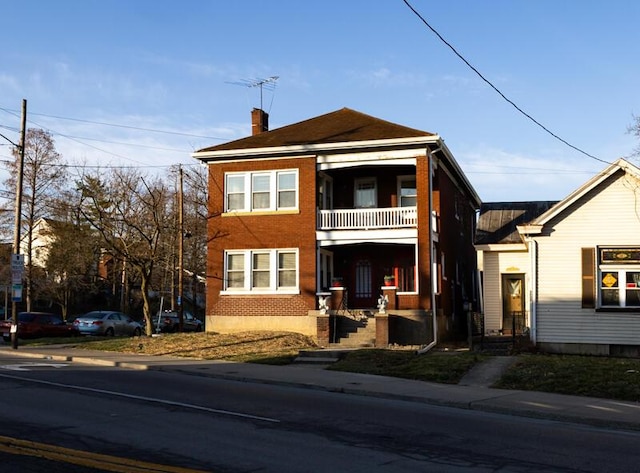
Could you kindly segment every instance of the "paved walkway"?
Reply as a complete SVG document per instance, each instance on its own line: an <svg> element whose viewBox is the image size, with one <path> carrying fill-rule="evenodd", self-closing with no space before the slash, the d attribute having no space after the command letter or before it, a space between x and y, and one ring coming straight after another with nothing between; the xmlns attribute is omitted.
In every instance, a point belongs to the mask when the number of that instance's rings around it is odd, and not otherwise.
<svg viewBox="0 0 640 473"><path fill-rule="evenodd" d="M512 360L508 357L497 357L470 372L458 385L451 385L409 380L380 376L333 371L302 365L277 366L219 361L209 361L163 356L152 356L76 349L60 346L38 347L19 347L16 351L9 346L1 346L0 351L8 354L42 360L65 361L131 369L179 372L188 375L207 376L232 380L264 383L335 392L371 396L437 405L531 417L576 422L605 427L640 430L640 404L636 403L603 399L525 391L495 389L487 387Z"/></svg>

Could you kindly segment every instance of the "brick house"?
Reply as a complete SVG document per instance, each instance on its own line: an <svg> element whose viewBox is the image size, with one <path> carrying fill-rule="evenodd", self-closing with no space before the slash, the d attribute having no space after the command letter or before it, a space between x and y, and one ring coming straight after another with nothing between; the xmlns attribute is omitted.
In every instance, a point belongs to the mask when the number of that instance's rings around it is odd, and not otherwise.
<svg viewBox="0 0 640 473"><path fill-rule="evenodd" d="M370 335L372 344L430 345L440 339L466 337L466 312L476 303L476 255L473 244L475 215L481 201L439 135L398 125L346 108L268 132L268 115L258 108L252 111L253 136L196 151L193 156L209 166L209 229L206 314L207 330L224 333L248 330L288 330L312 336L323 346L331 343L349 344L341 329L353 322Z"/></svg>

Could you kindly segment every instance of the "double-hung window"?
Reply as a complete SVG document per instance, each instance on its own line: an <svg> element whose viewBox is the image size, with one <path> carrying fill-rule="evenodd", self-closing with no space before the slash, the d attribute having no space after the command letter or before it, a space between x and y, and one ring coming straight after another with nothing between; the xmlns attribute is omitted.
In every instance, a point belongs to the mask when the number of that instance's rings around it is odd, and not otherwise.
<svg viewBox="0 0 640 473"><path fill-rule="evenodd" d="M257 249L255 250L229 250L225 252L225 267L224 290L230 292L263 293L294 292L298 290L298 251L294 249Z"/></svg>
<svg viewBox="0 0 640 473"><path fill-rule="evenodd" d="M417 193L416 180L415 176L402 176L398 178L398 197L400 207L415 207L417 204Z"/></svg>
<svg viewBox="0 0 640 473"><path fill-rule="evenodd" d="M640 308L640 248L600 248L599 250L599 268L598 275L600 306L604 308Z"/></svg>
<svg viewBox="0 0 640 473"><path fill-rule="evenodd" d="M268 171L233 173L225 174L225 212L233 212L273 211L284 210L295 210L298 206L298 170L280 170L278 171Z"/></svg>

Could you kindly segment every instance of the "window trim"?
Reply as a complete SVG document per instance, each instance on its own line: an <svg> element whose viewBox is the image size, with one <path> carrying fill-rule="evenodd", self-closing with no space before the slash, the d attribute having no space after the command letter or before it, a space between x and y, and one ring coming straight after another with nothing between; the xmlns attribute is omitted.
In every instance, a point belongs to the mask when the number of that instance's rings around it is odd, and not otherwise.
<svg viewBox="0 0 640 473"><path fill-rule="evenodd" d="M224 250L224 264L223 287L220 294L245 295L268 294L300 294L300 277L299 250L295 248L259 249L246 249ZM253 276L256 271L253 266L254 256L260 254L269 254L269 287L253 288L254 280ZM279 265L279 255L293 253L295 257L295 286L287 286L279 287L279 275L282 270L287 270L291 271L291 268L281 268ZM228 264L230 255L242 255L244 262L243 273L244 275L243 286L237 288L229 287L229 269Z"/></svg>
<svg viewBox="0 0 640 473"><path fill-rule="evenodd" d="M640 248L636 247L621 247L601 246L597 248L597 259L595 262L595 277L593 283L595 288L597 300L596 310L604 312L606 311L613 312L636 311L640 309L640 305L626 305L626 294L629 289L627 286L626 277L627 273L631 272L640 273L640 261L638 261L637 256L640 252ZM602 292L604 288L602 283L603 273L617 273L617 287L613 288L618 290L618 305L604 305ZM606 259L605 255L610 254L614 255L617 253L623 253L634 254L634 258L628 260L614 259Z"/></svg>
<svg viewBox="0 0 640 473"><path fill-rule="evenodd" d="M240 213L251 212L255 213L281 211L296 211L299 207L299 169L279 169L277 170L263 170L236 172L226 172L224 180L225 185L224 192L224 213ZM254 178L267 175L269 179L269 202L268 206L258 208L254 207L254 197L257 191L254 188ZM279 200L280 192L295 192L294 202L294 206L279 206ZM235 177L243 177L243 182L242 191L230 193L229 188L229 179ZM293 189L280 189L280 177L288 174L294 175L294 185ZM230 209L229 195L239 195L243 195L243 207ZM266 193L262 189L260 193Z"/></svg>
<svg viewBox="0 0 640 473"><path fill-rule="evenodd" d="M416 207L418 198L417 197L417 179L415 175L402 175L397 177L397 207ZM402 195L403 183L408 181L413 181L415 184L414 188L416 192L412 195L404 196ZM403 197L409 198L413 198L415 201L414 205L403 206Z"/></svg>

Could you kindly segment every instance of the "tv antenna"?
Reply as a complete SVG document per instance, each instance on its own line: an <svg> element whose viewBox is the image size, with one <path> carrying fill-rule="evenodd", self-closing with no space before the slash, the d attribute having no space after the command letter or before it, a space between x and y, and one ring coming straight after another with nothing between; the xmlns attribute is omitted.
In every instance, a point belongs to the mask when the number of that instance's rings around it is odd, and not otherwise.
<svg viewBox="0 0 640 473"><path fill-rule="evenodd" d="M274 90L276 86L276 82L279 78L279 76L273 76L266 78L246 79L242 79L238 81L230 82L225 82L227 83L251 88L260 87L260 109L263 109L263 89Z"/></svg>

